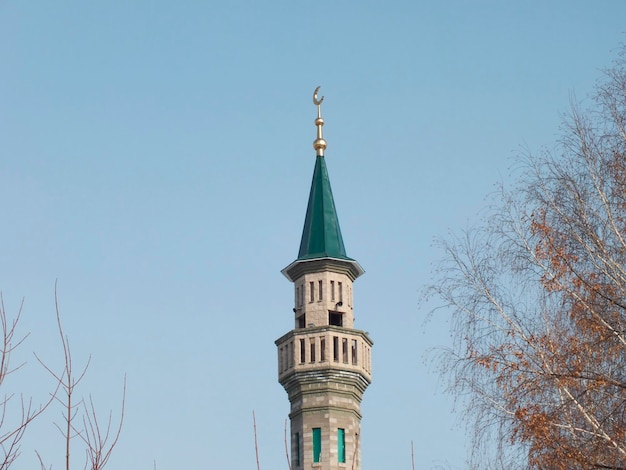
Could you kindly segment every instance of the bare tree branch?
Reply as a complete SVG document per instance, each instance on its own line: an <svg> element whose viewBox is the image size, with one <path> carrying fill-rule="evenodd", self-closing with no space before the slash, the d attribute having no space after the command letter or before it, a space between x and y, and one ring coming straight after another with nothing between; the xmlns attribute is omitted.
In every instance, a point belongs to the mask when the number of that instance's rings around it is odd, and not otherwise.
<svg viewBox="0 0 626 470"><path fill-rule="evenodd" d="M259 452L257 434L256 419L254 409L253 412L253 426L254 432L255 452L256 456L257 470L260 470L261 466L260 468Z"/></svg>
<svg viewBox="0 0 626 470"><path fill-rule="evenodd" d="M48 401L38 406L33 405L32 397L27 399L24 395L19 395L19 406L13 406L15 395L5 395L0 402L0 445L2 452L0 459L0 470L8 470L20 454L21 442L28 426L45 411L55 398L58 388L49 397ZM23 343L29 335L17 336L17 329L23 309L24 300L22 299L16 316L10 320L7 317L2 295L0 292L0 339L1 343L0 350L0 386L4 385L6 378L11 374L22 368L25 363L12 367L10 361L11 356ZM8 424L9 405L18 410L19 416L15 424Z"/></svg>
<svg viewBox="0 0 626 470"><path fill-rule="evenodd" d="M90 470L101 470L105 468L120 437L124 419L126 398L126 377L124 377L121 410L118 424L113 428L113 416L111 410L105 427L101 426L91 394L88 400L81 398L76 400L76 391L78 386L84 378L91 362L91 356L89 356L84 366L75 372L73 358L69 340L65 334L62 325L56 283L55 284L55 308L58 332L63 353L64 365L60 373L56 372L37 356L37 360L56 381L58 389L63 390L63 399L56 392L53 397L63 408L62 416L63 420L62 425L54 424L63 436L65 451L65 470L70 470L71 464L72 441L77 437L85 444L85 461L84 468ZM37 453L40 465L45 468L42 457ZM77 418L80 425L76 426Z"/></svg>
<svg viewBox="0 0 626 470"><path fill-rule="evenodd" d="M287 420L285 420L284 425L284 443L285 453L289 470L292 470L290 457L289 454L288 444L287 433Z"/></svg>

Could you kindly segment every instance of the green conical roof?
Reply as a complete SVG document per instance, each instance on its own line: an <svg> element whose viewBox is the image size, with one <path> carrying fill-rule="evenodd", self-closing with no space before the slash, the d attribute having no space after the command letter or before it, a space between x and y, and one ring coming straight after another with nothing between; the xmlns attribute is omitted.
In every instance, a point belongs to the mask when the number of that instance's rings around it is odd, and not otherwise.
<svg viewBox="0 0 626 470"><path fill-rule="evenodd" d="M321 258L334 258L352 260L347 257L342 237L324 157L318 154L316 160L306 215L298 257L297 260L303 260Z"/></svg>

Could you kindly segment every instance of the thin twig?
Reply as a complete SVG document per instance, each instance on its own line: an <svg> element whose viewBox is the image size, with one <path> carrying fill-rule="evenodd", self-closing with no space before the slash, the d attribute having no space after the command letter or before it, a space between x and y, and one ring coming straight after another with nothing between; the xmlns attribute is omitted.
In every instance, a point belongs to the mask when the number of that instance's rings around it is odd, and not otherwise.
<svg viewBox="0 0 626 470"><path fill-rule="evenodd" d="M353 455L352 464L351 470L354 470L355 468L357 457L357 453L359 445L359 434L357 433L355 433L355 443Z"/></svg>
<svg viewBox="0 0 626 470"><path fill-rule="evenodd" d="M287 421L285 418L284 431L284 440L285 452L289 470L292 470L291 463L289 455L287 440Z"/></svg>
<svg viewBox="0 0 626 470"><path fill-rule="evenodd" d="M254 432L255 450L256 454L257 470L260 470L259 450L258 449L257 431L256 424L256 419L254 409L253 412L253 424Z"/></svg>
<svg viewBox="0 0 626 470"><path fill-rule="evenodd" d="M77 432L87 447L86 452L92 470L101 470L106 466L119 439L121 432L125 414L126 386L126 377L124 377L122 400L120 418L115 434L111 436L112 412L109 413L109 417L105 431L101 430L94 404L91 395L89 398L89 408L83 400L84 411L83 418L83 425L84 433Z"/></svg>

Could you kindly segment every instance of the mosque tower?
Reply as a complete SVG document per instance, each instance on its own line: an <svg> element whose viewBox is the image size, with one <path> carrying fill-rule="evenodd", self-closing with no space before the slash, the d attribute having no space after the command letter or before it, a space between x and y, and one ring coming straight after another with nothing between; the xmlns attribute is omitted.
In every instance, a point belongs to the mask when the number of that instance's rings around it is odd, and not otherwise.
<svg viewBox="0 0 626 470"><path fill-rule="evenodd" d="M277 340L279 381L286 391L290 402L291 470L311 469L330 470L361 470L360 439L360 405L364 391L371 382L371 348L373 343L366 332L354 328L353 281L365 272L357 261L347 256L341 233L324 156L327 144L322 135L321 105L324 98L318 99L319 86L314 92L313 101L317 108L317 137L313 144L317 154L298 258L281 271L294 285L294 328Z"/></svg>

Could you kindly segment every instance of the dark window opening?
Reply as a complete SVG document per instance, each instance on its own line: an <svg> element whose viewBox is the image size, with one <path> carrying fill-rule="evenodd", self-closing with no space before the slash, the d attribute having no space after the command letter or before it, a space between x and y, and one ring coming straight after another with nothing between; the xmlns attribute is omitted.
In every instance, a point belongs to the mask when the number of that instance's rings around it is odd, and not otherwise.
<svg viewBox="0 0 626 470"><path fill-rule="evenodd" d="M348 362L348 342L347 338L342 338L342 350L343 362L346 363Z"/></svg>
<svg viewBox="0 0 626 470"><path fill-rule="evenodd" d="M306 360L305 341L304 339L300 339L300 363L304 363Z"/></svg>
<svg viewBox="0 0 626 470"><path fill-rule="evenodd" d="M310 341L310 362L313 363L315 362L316 358L315 339L316 338L311 338Z"/></svg>
<svg viewBox="0 0 626 470"><path fill-rule="evenodd" d="M320 361L323 362L326 360L326 348L325 339L326 338L322 337L320 339Z"/></svg>
<svg viewBox="0 0 626 470"><path fill-rule="evenodd" d="M300 448L300 434L296 432L294 437L295 443L295 453L294 451L295 463L296 467L298 467L301 465Z"/></svg>
<svg viewBox="0 0 626 470"><path fill-rule="evenodd" d="M329 325L337 326L342 327L343 325L343 314L339 312L329 311Z"/></svg>
<svg viewBox="0 0 626 470"><path fill-rule="evenodd" d="M358 341L355 339L353 339L352 342L352 363L353 365L357 365L358 361L357 348L358 350Z"/></svg>
<svg viewBox="0 0 626 470"><path fill-rule="evenodd" d="M333 339L333 360L336 362L340 361L339 360L339 338L336 336L334 336Z"/></svg>
<svg viewBox="0 0 626 470"><path fill-rule="evenodd" d="M297 319L298 322L297 327L300 328L305 328L306 326L306 316L307 315L303 314Z"/></svg>

